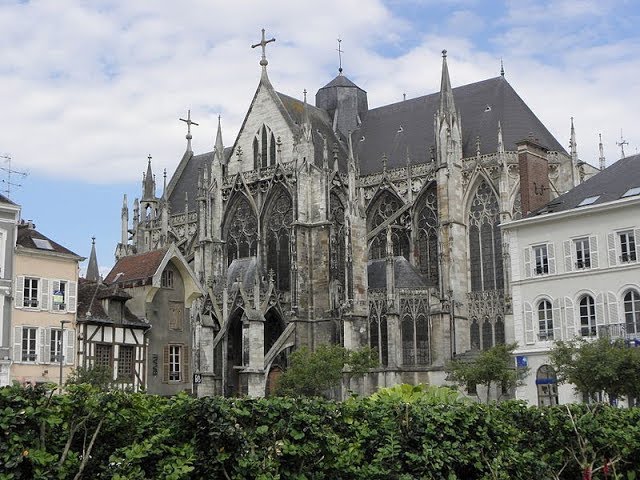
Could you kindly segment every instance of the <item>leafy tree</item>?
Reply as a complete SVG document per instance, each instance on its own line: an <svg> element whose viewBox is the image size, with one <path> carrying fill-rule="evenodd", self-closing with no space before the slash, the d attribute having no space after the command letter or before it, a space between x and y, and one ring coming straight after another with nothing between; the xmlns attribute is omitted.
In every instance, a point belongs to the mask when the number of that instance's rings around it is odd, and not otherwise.
<svg viewBox="0 0 640 480"><path fill-rule="evenodd" d="M467 388L479 385L486 387L486 396L485 400L488 404L492 387L497 386L499 391L498 400L502 397L504 391L510 390L522 384L529 371L528 367L515 369L513 352L517 346L516 342L511 344L500 344L479 353L478 357L473 360L459 359L453 360L445 367L450 379L457 385ZM476 396L481 399L477 392Z"/></svg>
<svg viewBox="0 0 640 480"><path fill-rule="evenodd" d="M373 401L389 401L399 403L410 403L423 402L436 405L448 405L467 402L469 400L456 390L449 387L420 384L416 385L404 384L400 384L392 387L381 388L369 397Z"/></svg>
<svg viewBox="0 0 640 480"><path fill-rule="evenodd" d="M600 392L605 392L611 402L620 397L626 397L630 399L640 397L640 349L627 347L622 339L613 340L603 337L593 341L587 341L583 339L578 339L566 342L562 341L556 341L550 353L551 363L557 371L558 381L562 383L572 383L575 387L576 391L590 397Z"/></svg>
<svg viewBox="0 0 640 480"><path fill-rule="evenodd" d="M332 390L338 387L345 378L348 386L350 380L363 375L370 369L378 366L377 357L374 351L369 348L352 351L338 345L322 344L312 352L306 345L292 353L290 359L290 366L280 378L276 391L278 395L299 396L330 396Z"/></svg>
<svg viewBox="0 0 640 480"><path fill-rule="evenodd" d="M89 368L81 367L73 369L66 382L66 386L87 384L92 386L103 392L110 390L114 388L113 381L113 370L106 366L97 365Z"/></svg>

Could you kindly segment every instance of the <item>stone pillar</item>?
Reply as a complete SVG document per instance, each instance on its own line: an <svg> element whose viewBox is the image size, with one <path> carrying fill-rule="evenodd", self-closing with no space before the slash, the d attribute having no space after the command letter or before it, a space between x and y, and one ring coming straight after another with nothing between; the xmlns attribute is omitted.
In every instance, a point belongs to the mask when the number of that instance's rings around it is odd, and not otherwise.
<svg viewBox="0 0 640 480"><path fill-rule="evenodd" d="M265 397L265 385L266 377L264 369L264 327L265 319L261 312L255 309L245 310L246 321L249 323L248 335L249 349L249 362L243 372L247 376L248 386L248 395L251 397Z"/></svg>

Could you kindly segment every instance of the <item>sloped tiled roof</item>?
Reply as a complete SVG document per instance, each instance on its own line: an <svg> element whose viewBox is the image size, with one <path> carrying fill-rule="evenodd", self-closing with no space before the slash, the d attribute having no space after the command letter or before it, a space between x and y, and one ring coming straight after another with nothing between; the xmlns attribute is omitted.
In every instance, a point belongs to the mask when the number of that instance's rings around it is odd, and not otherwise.
<svg viewBox="0 0 640 480"><path fill-rule="evenodd" d="M18 232L16 244L19 246L26 248L39 250L44 252L51 251L58 253L70 255L80 258L83 258L70 250L59 244L43 234L39 232L25 223L18 225ZM33 239L47 241L51 245L51 249L39 247Z"/></svg>
<svg viewBox="0 0 640 480"><path fill-rule="evenodd" d="M122 284L150 279L154 275L161 263L168 249L160 249L141 254L123 257L115 265L104 280L105 284L110 285L115 283Z"/></svg>
<svg viewBox="0 0 640 480"><path fill-rule="evenodd" d="M566 193L556 198L543 207L531 213L529 217L568 210L581 207L577 206L588 197L599 197L591 205L596 205L618 200L629 190L636 187L640 187L640 154L632 156L623 158L614 163L604 170L591 177Z"/></svg>
<svg viewBox="0 0 640 480"><path fill-rule="evenodd" d="M497 152L498 121L501 122L505 151L516 151L515 142L527 137L531 132L538 142L552 151L567 152L553 136L519 96L503 76L453 88L453 92L456 109L460 112L463 138L463 157L470 157L476 155L476 138L480 136L480 154ZM406 166L407 149L413 163L425 163L429 161L429 149L436 144L434 134L434 116L439 108L440 92L369 110L359 131L354 134L353 142L359 159L362 175L382 171L382 155L386 154L388 158L388 169Z"/></svg>
<svg viewBox="0 0 640 480"><path fill-rule="evenodd" d="M422 289L432 286L428 280L414 268L404 256L397 256L393 258L394 263L395 288ZM367 269L368 279L368 287L371 289L386 289L386 259L369 260Z"/></svg>
<svg viewBox="0 0 640 480"><path fill-rule="evenodd" d="M100 300L106 298L114 298L119 299L123 302L132 297L130 295L115 286L108 286L100 282L92 282L81 278L78 284L78 298L77 313L79 322L84 322L115 323L108 315L104 309ZM126 325L139 326L143 328L148 328L151 326L133 314L125 304L124 311L124 318L122 323Z"/></svg>

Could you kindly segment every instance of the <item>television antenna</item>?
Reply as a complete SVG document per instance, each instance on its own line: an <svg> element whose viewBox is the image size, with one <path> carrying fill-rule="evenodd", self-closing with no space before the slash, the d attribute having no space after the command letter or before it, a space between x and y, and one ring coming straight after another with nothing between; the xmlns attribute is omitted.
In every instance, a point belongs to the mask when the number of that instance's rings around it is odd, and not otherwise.
<svg viewBox="0 0 640 480"><path fill-rule="evenodd" d="M6 166L0 167L0 169L6 173L7 179L1 181L5 187L1 192L6 193L7 198L11 199L11 191L12 187L22 187L22 183L14 183L12 180L12 175L17 175L23 178L29 175L27 172L20 171L12 169L11 164L12 158L9 154L0 155L0 158L4 158Z"/></svg>

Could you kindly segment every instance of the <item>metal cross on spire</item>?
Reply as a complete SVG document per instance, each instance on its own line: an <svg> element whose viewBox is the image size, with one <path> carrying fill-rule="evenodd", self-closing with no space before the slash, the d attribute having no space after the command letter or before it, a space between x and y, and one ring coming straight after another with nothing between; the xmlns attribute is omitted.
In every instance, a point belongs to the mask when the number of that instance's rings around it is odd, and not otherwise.
<svg viewBox="0 0 640 480"><path fill-rule="evenodd" d="M339 74L342 74L343 71L341 59L341 54L345 52L341 50L341 45L342 39L338 38L337 41L338 42L338 46L337 50L339 54Z"/></svg>
<svg viewBox="0 0 640 480"><path fill-rule="evenodd" d="M179 120L185 122L187 125L188 129L186 138L189 140L192 138L190 129L192 125L199 126L199 124L191 120L190 109L188 111L187 119L179 118Z"/></svg>
<svg viewBox="0 0 640 480"><path fill-rule="evenodd" d="M261 67L265 67L268 65L268 61L266 59L266 45L271 42L275 42L276 38L272 38L268 40L266 40L265 35L265 30L264 28L261 30L262 34L262 38L260 42L251 46L251 48L255 48L259 46L263 47L262 48L262 57L260 63Z"/></svg>
<svg viewBox="0 0 640 480"><path fill-rule="evenodd" d="M621 131L620 142L616 142L617 145L620 146L621 150L621 158L625 158L624 146L627 145L629 145L628 141L624 140L622 132L622 128Z"/></svg>

